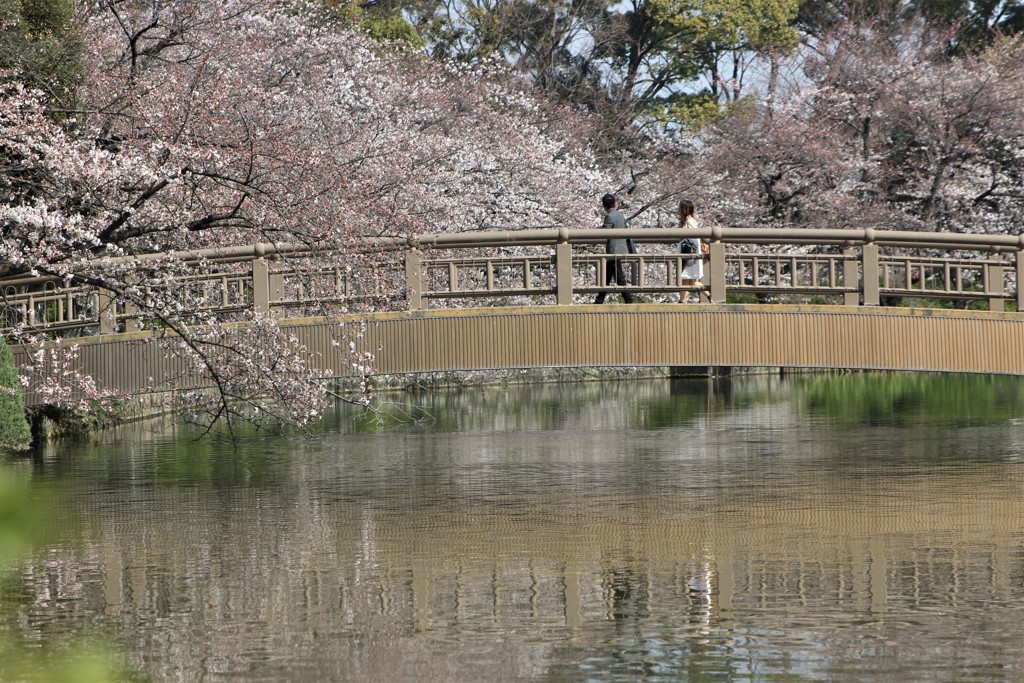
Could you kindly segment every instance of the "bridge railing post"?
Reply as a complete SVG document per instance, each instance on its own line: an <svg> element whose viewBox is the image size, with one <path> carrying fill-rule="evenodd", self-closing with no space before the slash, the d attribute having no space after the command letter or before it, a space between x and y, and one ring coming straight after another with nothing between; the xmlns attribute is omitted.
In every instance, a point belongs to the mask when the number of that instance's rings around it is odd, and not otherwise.
<svg viewBox="0 0 1024 683"><path fill-rule="evenodd" d="M568 238L568 230L563 228L559 231L559 235L555 250L556 292L556 300L558 305L571 305L573 301L573 291L572 246Z"/></svg>
<svg viewBox="0 0 1024 683"><path fill-rule="evenodd" d="M878 306L880 302L879 269L879 252L877 243L870 241L862 247L862 302L864 306Z"/></svg>
<svg viewBox="0 0 1024 683"><path fill-rule="evenodd" d="M260 312L269 312L271 307L269 262L261 256L254 259L251 264L253 295L253 306L255 311Z"/></svg>
<svg viewBox="0 0 1024 683"><path fill-rule="evenodd" d="M406 252L405 261L406 290L409 303L409 309L414 311L423 309L423 285L422 254L417 248L413 247Z"/></svg>
<svg viewBox="0 0 1024 683"><path fill-rule="evenodd" d="M716 304L726 302L727 298L725 265L726 263L726 250L724 242L716 240L710 242L709 247L710 293L710 302Z"/></svg>

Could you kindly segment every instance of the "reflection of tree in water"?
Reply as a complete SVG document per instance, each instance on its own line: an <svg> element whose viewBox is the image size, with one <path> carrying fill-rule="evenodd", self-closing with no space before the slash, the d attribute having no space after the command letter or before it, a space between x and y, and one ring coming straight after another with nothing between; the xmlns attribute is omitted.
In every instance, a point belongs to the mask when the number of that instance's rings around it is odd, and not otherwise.
<svg viewBox="0 0 1024 683"><path fill-rule="evenodd" d="M779 399L773 394L779 383L778 376L753 375L742 377L667 379L638 379L472 387L426 392L388 394L381 407L382 411L364 419L355 418L343 411L337 416L339 428L356 433L392 432L399 429L441 432L548 431L587 428L658 429L682 426L723 410Z"/></svg>
<svg viewBox="0 0 1024 683"><path fill-rule="evenodd" d="M578 383L481 387L419 395L398 395L394 400L401 410L431 417L424 426L432 431L543 431L585 428L658 429L679 427L729 411L797 398L797 410L836 425L869 426L925 423L946 426L965 426L990 424L1019 417L1024 399L1024 384L1017 378L992 376L857 372L779 376L771 373L709 378L607 381ZM411 429L420 428L417 422L406 420Z"/></svg>
<svg viewBox="0 0 1024 683"><path fill-rule="evenodd" d="M831 424L862 425L902 425L924 423L945 426L963 426L995 423L1019 417L1024 399L1024 383L1019 378L992 376L915 373L853 373L806 379L795 384L794 389L800 406L810 414L828 419Z"/></svg>

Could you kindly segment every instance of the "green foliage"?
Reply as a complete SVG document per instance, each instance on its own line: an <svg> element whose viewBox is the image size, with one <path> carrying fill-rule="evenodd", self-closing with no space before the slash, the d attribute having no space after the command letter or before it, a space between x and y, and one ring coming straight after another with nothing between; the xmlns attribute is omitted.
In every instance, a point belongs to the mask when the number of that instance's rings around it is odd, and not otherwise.
<svg viewBox="0 0 1024 683"><path fill-rule="evenodd" d="M693 37L697 52L704 52L704 59L714 59L716 53L729 50L778 51L785 54L792 52L799 42L799 35L792 25L797 15L799 0L703 0L699 1L658 0L666 19L686 28L686 34Z"/></svg>
<svg viewBox="0 0 1024 683"><path fill-rule="evenodd" d="M714 95L705 89L698 94L681 94L675 95L658 106L654 116L656 120L671 124L684 130L698 131L719 118L723 113Z"/></svg>
<svg viewBox="0 0 1024 683"><path fill-rule="evenodd" d="M1012 35L1024 31L1024 2L1020 0L914 0L908 3L895 0L805 0L800 5L798 23L801 30L811 35L820 36L847 20L868 21L880 18L895 21L918 18L933 26L952 27L954 31L950 44L953 52L960 54L977 53L990 46L1000 36Z"/></svg>
<svg viewBox="0 0 1024 683"><path fill-rule="evenodd" d="M733 112L735 107L749 108L750 99L743 79L755 60L771 62L773 75L780 58L793 52L800 40L795 26L799 0L646 0L636 3L622 15L610 10L611 23L620 25L618 30L605 31L614 37L597 52L610 59L612 67L606 78L611 83L620 82L624 86L619 91L623 106L636 112L638 120L644 119L667 130L698 131ZM699 84L707 85L694 93ZM769 87L776 87L773 79Z"/></svg>
<svg viewBox="0 0 1024 683"><path fill-rule="evenodd" d="M388 3L368 5L361 5L351 2L338 2L334 0L324 0L324 5L337 21L361 28L373 39L382 43L393 43L417 50L423 48L425 43L415 27L403 18L400 5L393 5Z"/></svg>
<svg viewBox="0 0 1024 683"><path fill-rule="evenodd" d="M960 53L973 53L983 51L1001 36L1017 34L1024 31L1024 3L1020 0L1008 2L1001 0L983 0L979 2L970 2L966 0L931 0L942 9L939 17L946 22L959 27L956 43L956 51Z"/></svg>
<svg viewBox="0 0 1024 683"><path fill-rule="evenodd" d="M670 37L660 49L666 60L690 60L712 85L712 93L720 98L715 77L721 75L731 79L731 73L718 74L723 62L734 61L743 53L787 55L791 53L799 43L799 35L794 27L799 5L799 0L649 0L649 13Z"/></svg>
<svg viewBox="0 0 1024 683"><path fill-rule="evenodd" d="M0 341L0 450L24 450L30 445L31 439L30 428L26 418L26 408L16 366L12 353L5 342Z"/></svg>
<svg viewBox="0 0 1024 683"><path fill-rule="evenodd" d="M28 86L44 93L48 106L52 108L54 121L68 120L75 105L78 84L83 72L81 57L81 41L74 23L74 0L0 0L0 70L9 71Z"/></svg>
<svg viewBox="0 0 1024 683"><path fill-rule="evenodd" d="M27 683L103 683L108 681L127 680L131 679L111 669L104 645L85 642L76 643L68 647L38 649L6 645L0 640L0 680L11 681L23 681Z"/></svg>
<svg viewBox="0 0 1024 683"><path fill-rule="evenodd" d="M57 438L78 439L86 437L99 431L113 427L123 422L125 410L125 405L123 401L117 398L87 401L84 409L74 408L60 408L48 407L47 415L53 423L53 436Z"/></svg>
<svg viewBox="0 0 1024 683"><path fill-rule="evenodd" d="M39 542L42 534L42 521L49 509L45 502L34 496L30 487L30 473L0 465L0 570L4 569L28 552Z"/></svg>
<svg viewBox="0 0 1024 683"><path fill-rule="evenodd" d="M421 49L424 45L424 41L412 25L399 16L376 16L370 15L363 18L362 24L372 38L378 42L403 43L414 49Z"/></svg>
<svg viewBox="0 0 1024 683"><path fill-rule="evenodd" d="M847 20L869 19L881 15L894 15L898 9L899 0L804 0L800 6L797 22L801 30L811 35L820 36L832 30L838 25Z"/></svg>
<svg viewBox="0 0 1024 683"><path fill-rule="evenodd" d="M927 298L901 297L898 304L901 307L940 309L958 309L983 311L989 309L989 303L985 300L958 300L938 298Z"/></svg>
<svg viewBox="0 0 1024 683"><path fill-rule="evenodd" d="M20 6L20 15L25 23L26 28L32 36L57 35L64 35L71 30L74 18L75 6L74 0L3 0L9 5Z"/></svg>

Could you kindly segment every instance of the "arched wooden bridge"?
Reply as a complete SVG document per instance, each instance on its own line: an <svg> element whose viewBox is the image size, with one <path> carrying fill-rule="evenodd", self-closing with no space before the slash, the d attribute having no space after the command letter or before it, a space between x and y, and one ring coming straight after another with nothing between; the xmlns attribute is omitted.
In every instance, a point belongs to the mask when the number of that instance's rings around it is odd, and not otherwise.
<svg viewBox="0 0 1024 683"><path fill-rule="evenodd" d="M182 294L213 310L265 310L308 351L309 361L335 377L352 374L351 354L338 353L339 340L367 358L377 374L546 367L722 366L879 369L1024 375L1024 237L853 230L770 230L713 228L697 232L711 244L703 282L691 285L680 277L686 256L675 254L670 246L684 234L676 229L542 230L378 240L375 245L394 267L394 290L384 298L402 302L402 310L354 312L326 317L309 316L308 302L349 302L352 310L365 298L357 268L350 263L326 270L298 268L295 255L309 252L307 247L260 245L178 256L219 264L182 282ZM57 287L38 280L2 281L8 324L20 323L74 337L60 343L77 343L79 368L105 386L129 393L183 387L181 369L152 341L167 332L147 324L129 303L85 287ZM632 283L620 287L603 281L605 256L599 246L609 235L634 237L642 253L622 258ZM594 305L594 293L626 290L641 298L644 303ZM28 363L27 350L14 348L19 362ZM187 385L202 386L205 379L195 376Z"/></svg>

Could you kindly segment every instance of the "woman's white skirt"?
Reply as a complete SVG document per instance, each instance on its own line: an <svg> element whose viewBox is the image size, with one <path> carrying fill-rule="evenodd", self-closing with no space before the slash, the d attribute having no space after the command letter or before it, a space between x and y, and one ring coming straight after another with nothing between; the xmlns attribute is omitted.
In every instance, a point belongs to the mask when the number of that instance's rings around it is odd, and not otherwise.
<svg viewBox="0 0 1024 683"><path fill-rule="evenodd" d="M695 259L689 259L685 261L684 267L681 275L682 279L699 280L703 277L703 261L700 257Z"/></svg>

